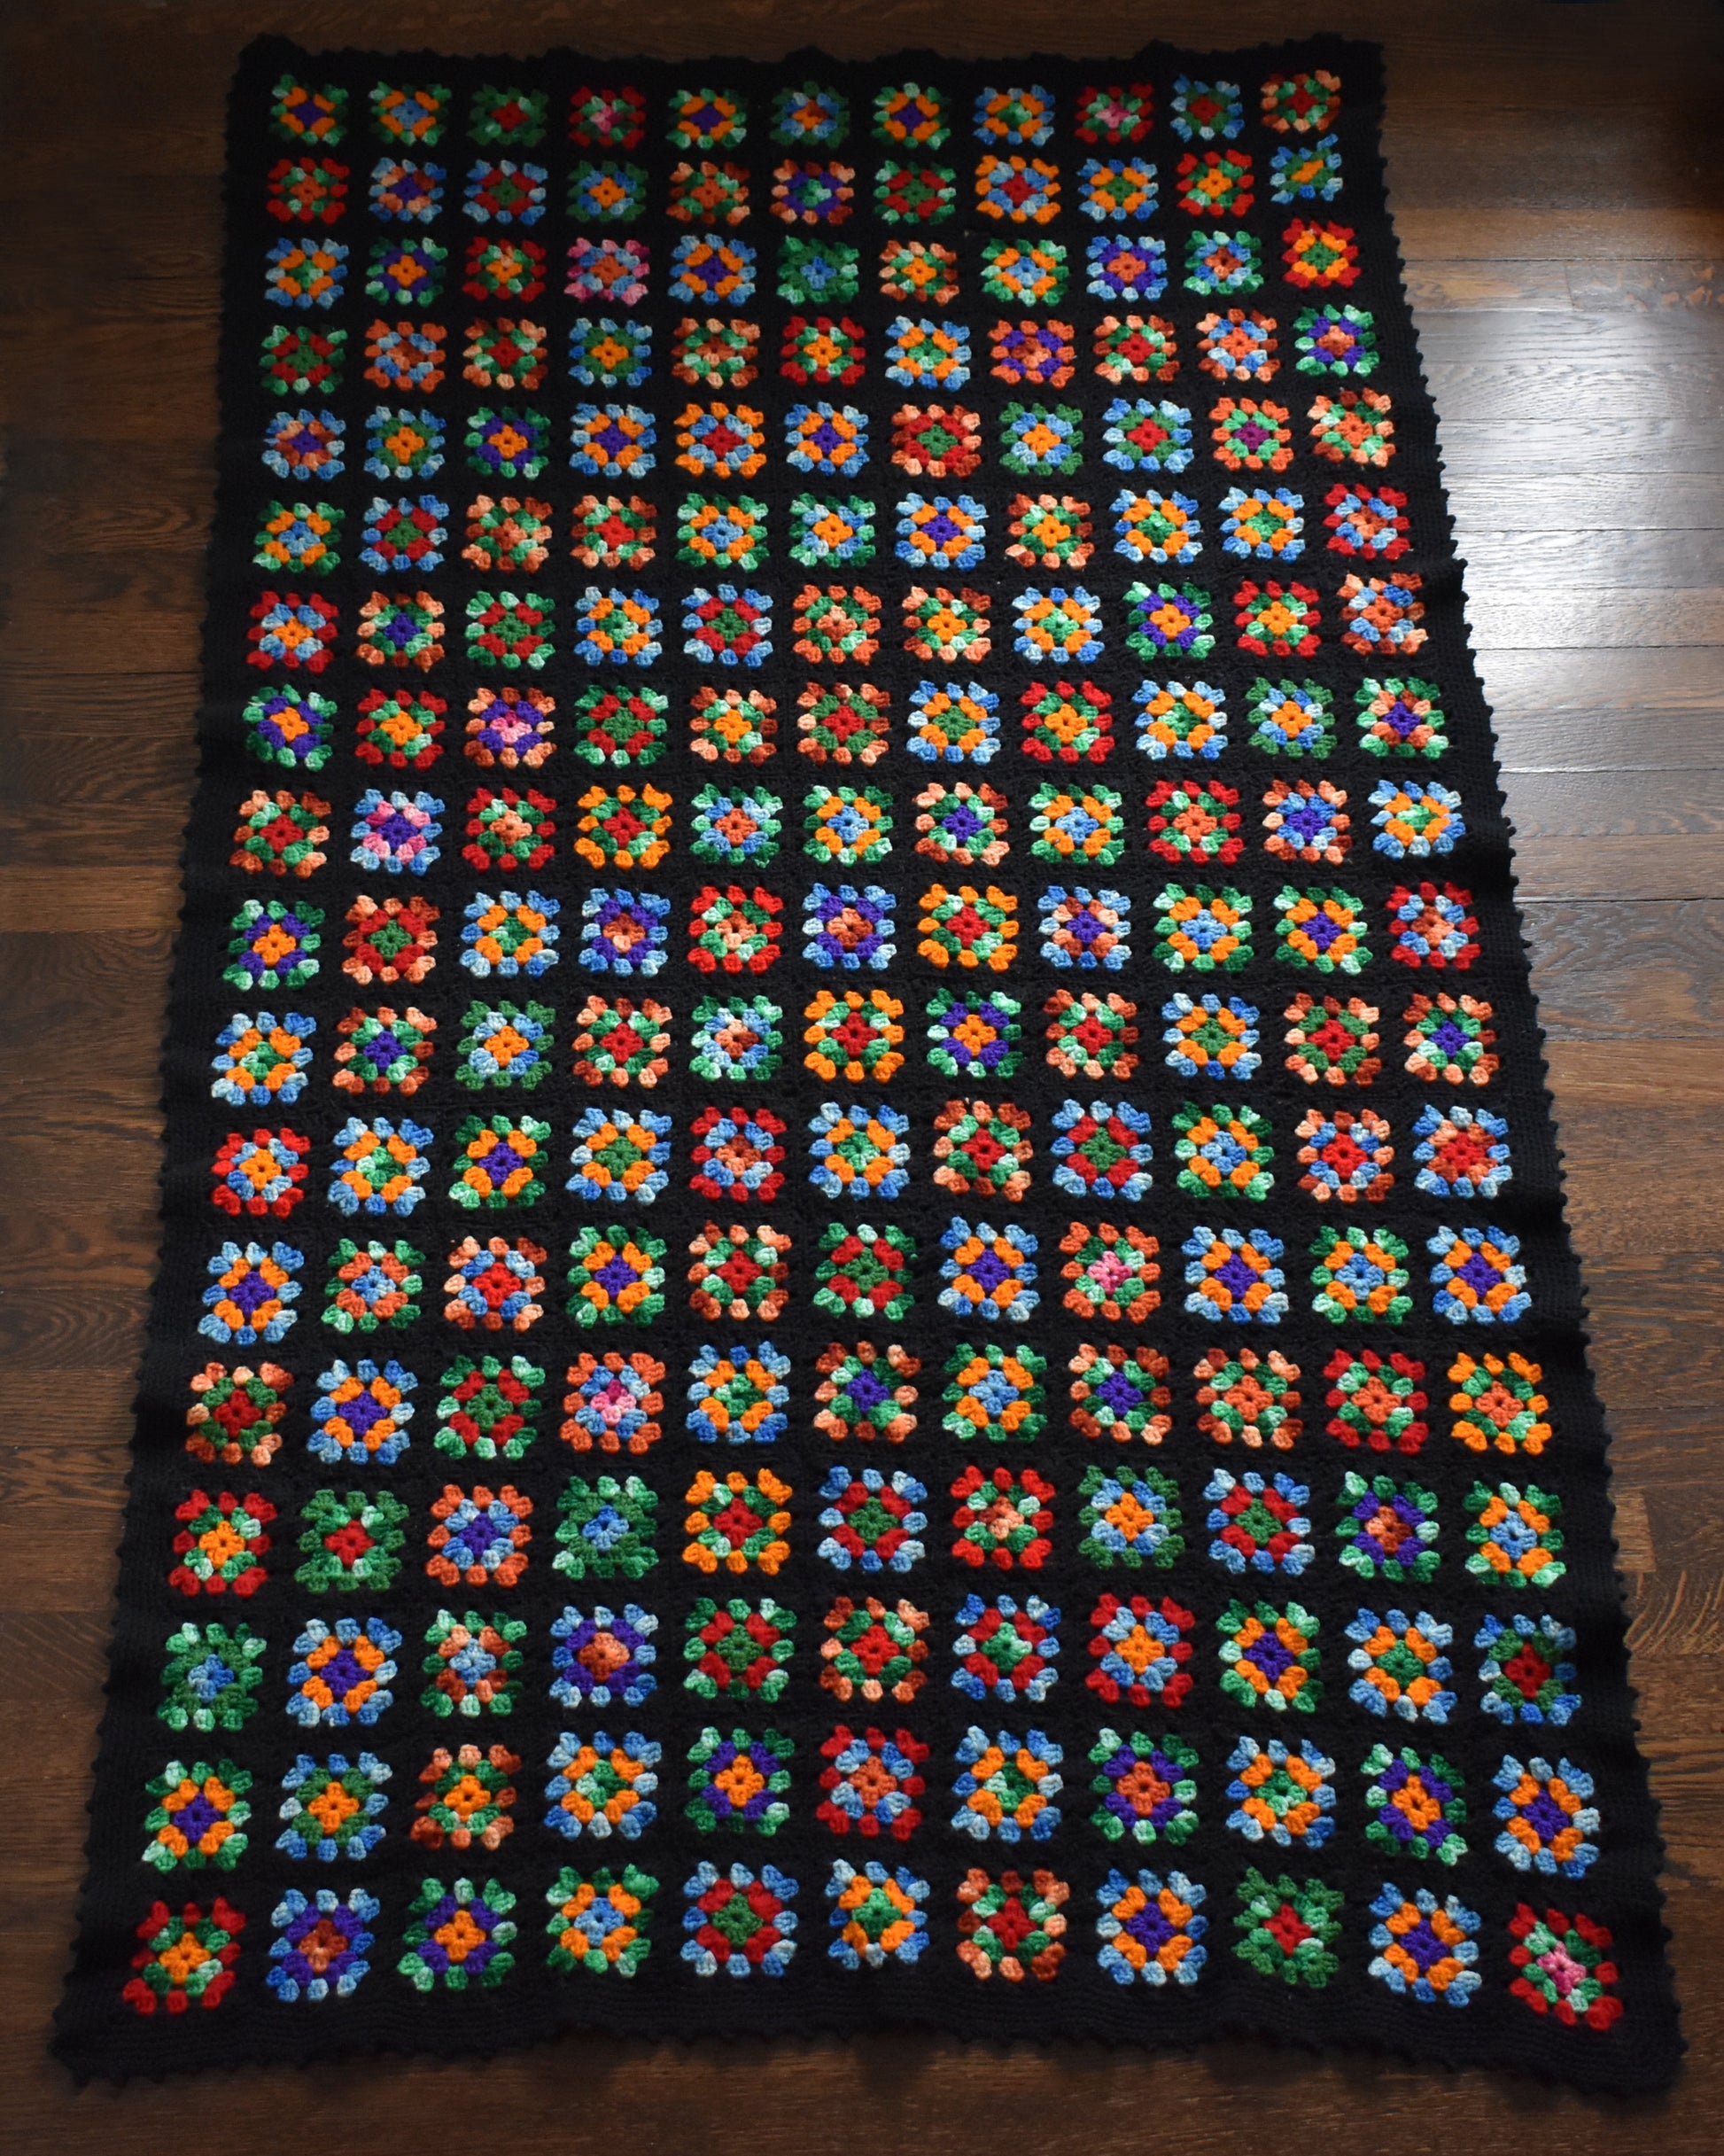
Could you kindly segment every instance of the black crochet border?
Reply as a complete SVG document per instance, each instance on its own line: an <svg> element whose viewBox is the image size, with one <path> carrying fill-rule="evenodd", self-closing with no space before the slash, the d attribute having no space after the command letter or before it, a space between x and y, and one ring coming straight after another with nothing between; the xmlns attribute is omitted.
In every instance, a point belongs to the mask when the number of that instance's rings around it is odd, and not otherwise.
<svg viewBox="0 0 1724 2156"><path fill-rule="evenodd" d="M304 1885L363 1885L393 1889L372 1952L372 1974L351 2000L313 2009L280 2007L264 1985L271 1895L245 1892L245 1866L237 1874L197 1873L163 1881L137 1863L144 1780L167 1754L184 1745L223 1747L234 1741L218 1735L172 1739L154 1717L160 1641L187 1615L232 1617L245 1612L184 1604L164 1586L168 1532L162 1523L186 1484L188 1462L182 1448L183 1384L214 1218L223 1234L276 1228L276 1223L242 1224L231 1230L210 1212L206 1195L210 1132L229 1112L212 1108L207 1091L208 1042L236 997L220 978L233 879L223 871L237 788L277 783L244 754L237 712L256 681L242 663L246 607L258 584L250 564L251 521L259 494L254 422L261 407L256 382L257 337L264 327L257 263L281 230L263 212L263 174L278 152L256 122L270 81L283 68L315 67L322 79L346 81L356 113L375 71L431 70L457 86L524 70L553 92L554 110L565 105L569 89L594 67L604 80L630 79L656 98L692 70L656 61L586 61L567 51L532 60L447 57L430 53L309 55L285 40L264 38L243 54L233 89L226 172L227 257L220 374L221 412L217 510L209 558L200 770L183 850L185 898L163 1062L167 1156L162 1183L165 1237L139 1395L137 1436L121 1547L120 1599L90 1817L87 1883L74 1958L53 2048L78 2078L159 2077L173 2070L283 2059L310 2065L345 2052L489 2053L571 2029L647 2037L693 2038L703 2035L810 2035L897 2028L968 2039L1044 2041L1061 2037L1104 2043L1184 2047L1225 2034L1267 2035L1291 2048L1366 2051L1455 2066L1491 2065L1618 2094L1666 2086L1676 2072L1681 2048L1663 1942L1657 1814L1636 1742L1613 1547L1604 1424L1585 1364L1585 1331L1580 1275L1562 1222L1559 1155L1544 1086L1539 1034L1515 906L1508 831L1491 747L1489 719L1469 649L1459 564L1441 483L1433 416L1400 280L1400 259L1386 203L1377 133L1381 109L1381 59L1378 48L1324 36L1221 55L1149 47L1132 62L1081 63L1037 54L1015 64L1031 67L1064 103L1099 67L1129 66L1163 84L1176 71L1328 66L1342 74L1347 90L1340 127L1348 179L1345 216L1359 230L1363 277L1349 296L1374 308L1385 363L1372 381L1394 396L1400 454L1391 477L1409 495L1414 532L1421 536L1410 564L1425 575L1430 642L1412 670L1434 673L1447 689L1454 746L1440 772L1462 784L1472 833L1464 856L1441 866L1471 887L1481 926L1484 960L1457 983L1454 976L1413 976L1384 961L1360 985L1383 992L1386 1080L1399 1058L1392 1055L1400 997L1417 987L1465 986L1495 1002L1503 1072L1487 1099L1508 1109L1517 1146L1512 1192L1492 1206L1492 1218L1519 1234L1538 1300L1526 1345L1540 1356L1560 1435L1556 1453L1533 1468L1562 1488L1568 1531L1564 1602L1580 1634L1584 1717L1573 1734L1592 1768L1605 1818L1604 1852L1584 1882L1538 1881L1492 1861L1466 1880L1464 1897L1480 1908L1482 1966L1488 1984L1464 2012L1418 2007L1368 1981L1363 1940L1350 1935L1340 1974L1322 1992L1283 1990L1239 1966L1230 1952L1229 1887L1248 1860L1269 1871L1282 1869L1287 1853L1254 1849L1223 1835L1213 1792L1198 1845L1201 1856L1158 1846L1130 1856L1110 1849L1109 1860L1189 1869L1209 1883L1210 1964L1195 1988L1121 1989L1099 1972L1087 1950L1070 1953L1054 1984L979 1984L939 1947L927 1953L915 1969L866 1982L834 1966L824 1957L824 1911L819 1881L834 1851L860 1863L866 1856L897 1857L897 1847L817 1841L811 1820L774 1841L699 1849L726 1860L772 1861L803 1878L798 1961L790 1981L688 1981L676 1958L679 1872L664 1849L676 1832L676 1757L668 1745L662 1777L660 1838L651 1852L640 1845L579 1845L535 1864L514 1914L522 1927L510 1981L494 1992L412 1994L392 1976L406 1877L435 1870L493 1872L507 1877L510 1850L460 1859L452 1851L422 1858L403 1835L391 1835L406 1869L374 1873L373 1867L303 1868ZM662 1878L652 1955L633 1982L558 1979L543 1970L541 1905L533 1889L563 1860L579 1864L634 1857ZM1627 2013L1607 2035L1564 2029L1509 1998L1503 1927L1516 1900L1580 1907L1610 1922ZM138 2019L119 1999L142 1910L159 1895L170 1902L221 1892L245 1903L248 1918L239 1981L216 2012ZM952 62L924 51L885 56L870 63L837 62L810 50L777 62L701 62L700 73L722 66L726 79L753 91L817 69L823 79L850 89L889 66L937 70L942 80L968 90L1001 63ZM1057 1844L936 1852L919 1845L910 1860L936 1880L933 1909L969 1861L1068 1870ZM1380 1883L1378 1859L1356 1833L1289 1867L1331 1879L1344 1876L1359 1895L1347 1905L1355 1927L1361 1903ZM308 1248L300 1324L289 1351L300 1365L312 1354L322 1248L338 1231L314 1230L307 1217L320 1208L315 1187L284 1233ZM443 762L427 780L378 774L377 783L429 783L451 798L446 822L445 868L459 848L451 843L463 780L457 759L459 704L453 702ZM1411 1469L1452 1498L1471 1475L1472 1458L1447 1463L1440 1402L1433 1397L1433 1439ZM1488 1334L1468 1339L1425 1317L1374 1344L1441 1355L1446 1346L1495 1347ZM1324 1562L1295 1585L1324 1618L1325 1638L1332 1642L1356 1598L1325 1577ZM272 1810L268 1770L276 1751L291 1755L301 1743L297 1731L260 1744L267 1755L253 1790L254 1853L268 1850ZM1176 1381L1214 1332L1200 1333L1176 1309L1163 1306L1154 1336L1174 1350ZM537 1777L522 1719L459 1733L501 1737L523 1752L523 1829L517 1845L537 1831L531 1825ZM1280 1337L1259 1335L1254 1344L1283 1344L1313 1374L1331 1339L1314 1321L1294 1319ZM1278 1201L1254 1210L1250 1225L1285 1226L1290 1282L1310 1227L1309 1207L1296 1221L1282 1219L1285 1182ZM941 1467L962 1463L942 1457L878 1459L877 1465L906 1465L928 1483L931 1538L943 1523ZM1148 1014L1169 977L1142 957L1124 976L1104 978L1136 994ZM913 1055L892 1096L913 1109L939 1101L946 1082L916 1069ZM788 1471L801 1495L818 1478L820 1455L810 1437L772 1463ZM1148 871L1138 860L1103 878L1135 891L1140 952L1146 954ZM350 770L307 776L337 802L330 859L338 859L342 806L357 788ZM1013 762L1012 704L1002 692L1005 761L986 774L1034 782L1045 774ZM563 556L533 580L564 600L586 580ZM1439 1594L1469 1612L1474 1600L1459 1577L1456 1528ZM1060 1599L1055 1570L999 1581L1000 1588ZM937 1724L988 1718L997 1711L936 1699ZM660 1632L661 1699L674 1686L676 1627ZM707 880L685 858L674 876L655 876L680 903L695 882ZM927 1195L901 1213L924 1241L940 1208ZM938 1635L967 1578L951 1594L914 1584L937 1613L932 1638ZM1165 1292L1177 1275L1177 1236L1148 1212L1161 1236ZM551 977L561 1004L576 988L570 948L574 939L565 904L563 978ZM800 1608L805 1634L814 1624L812 1589L785 1591L784 1582L762 1583ZM930 1767L922 1844L939 1838L933 1809L944 1791ZM1456 1684L1469 1683L1470 1629L1456 1622ZM651 1336L637 1343L662 1353L672 1376L666 1382L667 1423L674 1428L676 1364ZM1219 1718L1210 1717L1204 1763L1213 1781L1222 1755ZM1067 1596L1067 1662L1081 1653L1076 1594ZM1250 664L1223 639L1201 672ZM1248 854L1225 879L1274 886ZM1472 1775L1475 1850L1487 1837L1484 1793ZM567 1083L553 1080L529 1104L542 1115L547 1101L570 1101ZM1074 1886L1072 1941L1087 1942L1089 1917ZM422 1216L401 1230L432 1251L441 1226L427 1228ZM676 1491L662 1480L661 1532L673 1531ZM1504 1748L1539 1749L1541 1732L1503 1732ZM779 1084L800 1095L843 1089L812 1086L792 1067ZM1454 1731L1407 1732L1413 1740L1454 1749ZM899 933L907 950L912 926L907 889L900 891ZM1084 1588L1146 1585L1141 1575L1118 1580L1088 1575ZM698 1101L693 1080L662 1088L659 1098ZM410 1683L415 1640L407 1626L399 1685ZM549 1365L563 1345L530 1338L526 1350ZM391 1815L400 1819L411 1793L398 1771ZM1145 1078L1153 1078L1155 1028L1145 1025ZM1264 1000L1265 1073L1273 1065L1270 1003ZM1443 1888L1452 1883L1399 1867L1403 1881ZM1082 1773L1068 1774L1073 1823L1083 1797ZM441 1480L427 1448L417 1455L417 1477ZM296 1388L296 1431L309 1389L310 1364ZM337 686L358 691L357 666L338 668ZM1099 775L1116 781L1133 754L1123 740L1116 766ZM450 907L444 902L444 961L453 964ZM403 1105L456 1105L440 1089ZM280 1556L292 1514L284 1503L276 1529ZM680 772L694 786L712 774L685 760ZM549 1507L541 1506L540 1549L548 1557ZM340 1351L384 1349L382 1338L350 1342ZM749 486L761 492L786 479L769 471ZM325 924L325 949L338 941L338 912ZM428 1372L422 1372L421 1420L429 1422ZM674 673L681 663L668 652L653 679ZM1026 1023L1026 1073L1034 1070L1033 1029ZM933 1389L924 1358L924 1436ZM870 293L850 308L873 324ZM1369 1734L1399 1741L1401 1732L1374 1724ZM1114 573L1099 549L1092 568L1101 578ZM244 1747L259 1752L258 1724L250 1724ZM1115 697L1120 722L1129 722L1129 697ZM1044 1303L1057 1334L1072 1328ZM675 751L653 774L678 773ZM786 857L796 829L787 800ZM1296 1453L1285 1463L1297 1474L1311 1463ZM1183 1573L1163 1583L1175 1592L1187 1588ZM1314 669L1320 673L1333 654L1328 642ZM1280 1466L1259 1454L1239 1466ZM611 1584L613 1600L640 1590ZM821 1701L803 1715L812 1732ZM571 781L573 767L565 759L555 775ZM1292 979L1267 983L1265 999ZM499 993L518 992L525 984L501 985ZM1267 946L1267 922L1259 922L1259 946ZM795 933L787 907L787 952ZM1068 1668L1068 1682L1078 1683L1079 1670Z"/></svg>

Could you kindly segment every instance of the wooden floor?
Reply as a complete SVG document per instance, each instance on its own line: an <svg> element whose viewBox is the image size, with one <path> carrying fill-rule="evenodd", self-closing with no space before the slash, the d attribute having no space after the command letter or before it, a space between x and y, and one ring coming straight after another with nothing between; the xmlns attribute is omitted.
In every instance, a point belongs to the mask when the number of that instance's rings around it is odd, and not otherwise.
<svg viewBox="0 0 1724 2156"><path fill-rule="evenodd" d="M156 1068L191 757L203 539L211 502L222 93L237 48L264 28L323 43L631 50L777 53L814 38L853 56L916 43L1009 54L1052 42L1050 11L1028 0L740 0L367 5L364 0L3 0L0 152L0 362L9 409L0 536L0 1155L10 1195L0 1257L0 1702L10 1766L0 1779L0 2131L18 2152L299 2151L330 2136L392 2156L482 2137L517 2152L686 2152L745 2142L751 2156L816 2156L843 2145L960 2156L999 2144L1067 2156L1176 2145L1184 2156L1258 2148L1696 2152L1717 2146L1724 2088L1724 1206L1704 1195L1724 1103L1724 18L1712 0L1324 0L1145 6L1063 0L1053 18L1068 51L1125 51L1144 35L1225 43L1329 27L1381 38L1389 54L1388 169L1466 557L1470 613L1495 706L1604 1393L1617 1438L1619 1537L1635 1608L1635 1679L1669 1849L1669 1911L1691 2064L1674 2097L1627 2110L1513 2083L1217 2046L1193 2059L962 2050L930 2041L677 2051L575 2042L478 2066L392 2063L76 2093L43 2050L74 1917L136 1353L155 1253Z"/></svg>

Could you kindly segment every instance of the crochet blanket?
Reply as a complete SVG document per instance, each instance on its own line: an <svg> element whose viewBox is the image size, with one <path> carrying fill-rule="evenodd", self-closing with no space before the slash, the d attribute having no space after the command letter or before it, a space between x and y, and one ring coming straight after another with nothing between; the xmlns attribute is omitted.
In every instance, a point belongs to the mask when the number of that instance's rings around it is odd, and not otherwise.
<svg viewBox="0 0 1724 2156"><path fill-rule="evenodd" d="M1521 2068L1599 2090L1662 2084L1680 2050L1661 1948L1656 1824L1633 1736L1604 1464L1489 733L1383 180L1376 50L1324 40L1216 56L1152 49L1128 61L526 62L251 48L235 85L203 747L166 1063L165 1248L144 1373L83 1920L58 2045L81 2076L376 2050L485 2051L578 2028L641 2035L910 2029L1181 2045L1224 2031Z"/></svg>

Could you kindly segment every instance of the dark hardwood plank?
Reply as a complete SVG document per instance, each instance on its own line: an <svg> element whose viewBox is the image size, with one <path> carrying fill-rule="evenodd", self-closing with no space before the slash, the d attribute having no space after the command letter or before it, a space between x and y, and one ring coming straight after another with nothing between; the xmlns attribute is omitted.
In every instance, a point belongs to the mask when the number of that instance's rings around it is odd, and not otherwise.
<svg viewBox="0 0 1724 2156"><path fill-rule="evenodd" d="M1564 479L1604 474L1642 479L1650 488L1668 475L1709 477L1724 473L1724 423L1717 416L1690 421L1636 410L1619 410L1596 418L1582 415L1535 420L1518 416L1489 422L1448 416L1440 407L1440 438L1446 469L1450 475L1472 475L1487 484L1499 474L1546 476Z"/></svg>
<svg viewBox="0 0 1724 2156"><path fill-rule="evenodd" d="M1611 532L1715 532L1724 527L1724 493L1710 478L1689 471L1650 480L1642 474L1533 479L1517 474L1450 473L1448 493L1456 521L1462 529L1537 534L1542 541L1563 533L1590 537L1602 527Z"/></svg>
<svg viewBox="0 0 1724 2156"><path fill-rule="evenodd" d="M1541 313L1566 311L1573 305L1567 268L1562 261L1458 261L1408 266L1407 292L1422 330L1427 315L1451 312L1464 315L1480 308Z"/></svg>
<svg viewBox="0 0 1724 2156"><path fill-rule="evenodd" d="M1593 899L1616 904L1637 900L1707 900L1724 896L1724 852L1714 836L1635 837L1619 834L1578 837L1526 833L1517 841L1516 860L1522 902L1557 903Z"/></svg>
<svg viewBox="0 0 1724 2156"><path fill-rule="evenodd" d="M1724 972L1718 960L1719 937L1724 930L1724 910L1715 904L1675 902L1619 908L1603 903L1526 902L1524 929L1533 955L1542 1023L1549 1035L1624 1040L1683 1039L1724 1034Z"/></svg>
<svg viewBox="0 0 1724 2156"><path fill-rule="evenodd" d="M1710 763L1675 770L1646 770L1633 787L1624 787L1620 771L1556 772L1510 769L1504 776L1504 792L1520 846L1535 840L1570 837L1631 836L1653 840L1674 835L1707 835L1724 830L1724 729L1720 729Z"/></svg>
<svg viewBox="0 0 1724 2156"><path fill-rule="evenodd" d="M1593 263L1571 265L1567 278L1574 307L1583 313L1606 313L1626 308L1636 312L1697 312L1717 309L1724 301L1716 261L1697 260L1690 261Z"/></svg>
<svg viewBox="0 0 1724 2156"><path fill-rule="evenodd" d="M1467 610L1475 644L1481 650L1540 650L1554 645L1582 650L1719 645L1724 642L1724 590L1715 586L1625 592L1604 582L1596 587L1527 594L1470 588Z"/></svg>
<svg viewBox="0 0 1724 2156"><path fill-rule="evenodd" d="M1464 564L1487 588L1516 601L1536 603L1562 596L1576 586L1612 591L1618 609L1636 610L1643 594L1677 588L1717 589L1724 581L1724 531L1685 525L1661 528L1611 528L1602 516L1582 528L1556 522L1530 530L1509 524L1491 505L1483 504L1456 512L1456 542Z"/></svg>
<svg viewBox="0 0 1724 2156"><path fill-rule="evenodd" d="M1403 251L1410 257L1436 261L1455 259L1510 260L1555 258L1591 261L1682 260L1716 257L1724 240L1724 214L1715 202L1698 208L1610 208L1588 206L1542 210L1515 206L1478 206L1463 213L1443 206L1395 207L1396 223Z"/></svg>
<svg viewBox="0 0 1724 2156"><path fill-rule="evenodd" d="M1479 655L1504 769L1642 772L1714 768L1724 750L1724 669L1710 649L1677 647L1488 651Z"/></svg>
<svg viewBox="0 0 1724 2156"><path fill-rule="evenodd" d="M139 863L117 888L112 871L97 868L41 868L30 866L0 866L0 917L12 934L27 934L34 928L50 931L159 929L172 931L180 915L178 860L165 851L162 858L146 864Z"/></svg>
<svg viewBox="0 0 1724 2156"><path fill-rule="evenodd" d="M1533 352L1513 361L1486 354L1481 344L1471 344L1453 357L1425 354L1425 376L1440 409L1459 420L1512 425L1528 421L1608 421L1650 403L1677 420L1705 421L1717 416L1724 361L1679 339L1662 348L1650 338L1629 342L1625 355L1594 364L1580 351L1543 361Z"/></svg>
<svg viewBox="0 0 1724 2156"><path fill-rule="evenodd" d="M68 714L69 723L32 731L20 725L7 760L7 784L0 798L0 861L12 866L27 861L73 866L85 860L111 864L116 844L144 854L180 826L196 765L187 707L179 705L175 724L151 735L128 728L123 739L80 724L81 714ZM107 759L118 752L127 756L129 782L123 799L116 804Z"/></svg>

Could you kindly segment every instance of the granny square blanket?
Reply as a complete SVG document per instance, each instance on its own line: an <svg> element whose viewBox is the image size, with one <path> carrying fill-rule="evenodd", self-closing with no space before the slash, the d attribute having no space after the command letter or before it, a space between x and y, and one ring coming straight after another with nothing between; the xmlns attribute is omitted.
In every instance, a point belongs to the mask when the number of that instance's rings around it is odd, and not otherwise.
<svg viewBox="0 0 1724 2156"><path fill-rule="evenodd" d="M575 2028L641 2036L905 2029L1168 2045L1239 2031L1634 2090L1667 2082L1681 2049L1664 1962L1656 1824L1634 1737L1604 1464L1492 750L1380 165L1376 49L1328 40L1214 56L1152 49L1128 61L521 61L251 48L235 84L202 748L165 1069L164 1252L144 1377L82 1927L57 2044L83 2077L374 2051L485 2051Z"/></svg>

